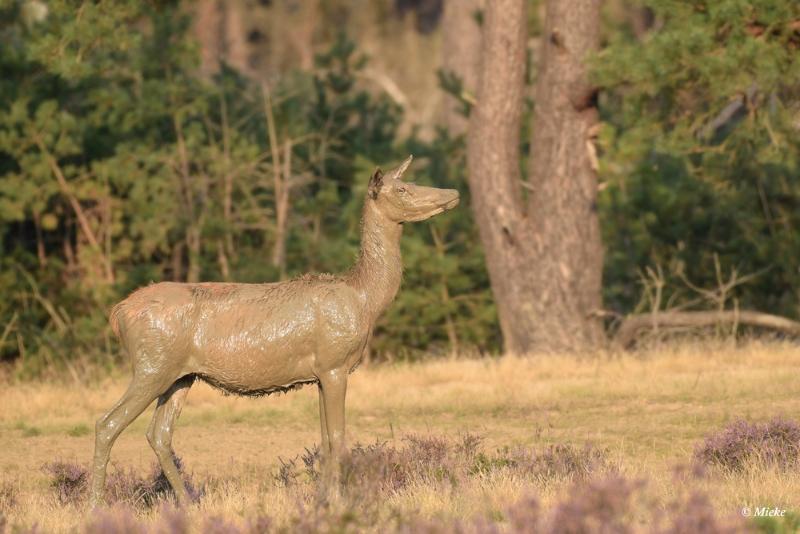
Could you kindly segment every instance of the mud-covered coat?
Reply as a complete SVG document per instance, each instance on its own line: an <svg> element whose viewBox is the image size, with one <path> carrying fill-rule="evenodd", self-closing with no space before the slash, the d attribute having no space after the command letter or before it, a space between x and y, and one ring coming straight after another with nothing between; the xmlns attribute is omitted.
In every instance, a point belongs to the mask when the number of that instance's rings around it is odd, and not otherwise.
<svg viewBox="0 0 800 534"><path fill-rule="evenodd" d="M260 395L283 391L307 383L318 383L320 392L320 414L323 454L337 456L344 446L344 406L347 376L360 362L376 321L397 294L402 278L400 240L404 223L424 220L458 205L459 192L406 183L400 179L412 160L410 156L401 166L385 175L378 169L370 179L363 212L360 255L352 269L341 275L307 275L289 281L261 284L164 282L141 288L113 308L110 317L111 326L131 360L134 376L128 389L116 405L97 422L91 502L101 502L110 450L117 437L153 400L159 399L147 435L165 474L182 503L189 497L175 465L171 445L173 427L191 385L197 378L234 395Z"/></svg>

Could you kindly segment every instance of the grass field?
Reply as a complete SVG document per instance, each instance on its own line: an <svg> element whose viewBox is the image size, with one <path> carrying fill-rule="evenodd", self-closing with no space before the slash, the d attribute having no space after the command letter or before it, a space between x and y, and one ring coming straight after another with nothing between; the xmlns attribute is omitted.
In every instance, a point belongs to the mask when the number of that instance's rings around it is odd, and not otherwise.
<svg viewBox="0 0 800 534"><path fill-rule="evenodd" d="M613 472L628 481L645 480L625 519L640 529L688 492L703 492L719 517L737 517L743 507L767 507L800 512L800 473L754 463L742 472L713 472L704 477L676 476L676 466L690 464L695 446L708 434L739 418L763 422L777 415L800 420L800 347L754 342L743 345L688 345L653 349L634 354L586 358L558 357L442 360L361 368L352 375L348 391L348 443L370 444L380 441L401 449L409 435L437 436L456 444L466 433L480 435L486 458L501 457L503 450L544 450L550 445L592 445L605 451L604 467L589 478L599 480ZM288 487L278 479L281 462L294 458L319 441L317 388L258 399L227 398L200 382L193 387L175 433L174 448L197 483L206 483L205 495L185 512L190 531L205 530L210 516L241 526L256 516L268 516L274 528L299 529L297 517L315 494L316 483L301 475ZM44 532L79 531L91 520L84 498L63 505L58 499L42 466L57 459L88 466L92 454L94 420L123 393L127 380L122 375L91 387L70 384L30 383L4 385L0 393L0 511L13 531L37 525ZM458 483L420 478L382 495L369 522L377 532L399 515L444 525L455 520L509 523L509 505L534 494L545 517L577 491L576 480L568 475L526 477L502 467L485 471L466 469ZM111 471L132 469L146 476L156 459L144 437L150 409L121 436L113 450ZM350 492L350 499L334 494L327 509L348 506L357 513L361 504ZM158 521L163 506L134 511L142 522ZM349 527L357 531L367 527L356 520Z"/></svg>

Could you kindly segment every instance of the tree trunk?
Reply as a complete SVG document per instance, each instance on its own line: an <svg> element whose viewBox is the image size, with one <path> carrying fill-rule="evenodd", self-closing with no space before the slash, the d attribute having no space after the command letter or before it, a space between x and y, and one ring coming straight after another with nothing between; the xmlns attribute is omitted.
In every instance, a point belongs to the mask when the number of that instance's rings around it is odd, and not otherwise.
<svg viewBox="0 0 800 534"><path fill-rule="evenodd" d="M206 77L210 77L219 70L219 64L222 54L222 12L217 0L198 0L194 6L194 30L200 50L201 66L201 73Z"/></svg>
<svg viewBox="0 0 800 534"><path fill-rule="evenodd" d="M228 63L242 74L247 75L253 75L249 60L250 50L247 39L242 2L238 1L229 1L224 3L224 36L225 58Z"/></svg>
<svg viewBox="0 0 800 534"><path fill-rule="evenodd" d="M589 150L590 130L596 119L593 89L587 83L583 59L597 44L599 17L597 0L549 0L544 47L536 95L536 119L533 136L529 203L524 202L519 166L520 117L522 110L526 51L525 0L493 0L488 3L484 19L483 73L478 92L478 101L471 115L468 148L469 182L472 200L498 310L506 350L514 353L575 351L597 346L603 339L602 325L594 312L601 310L602 251L596 212L596 179Z"/></svg>
<svg viewBox="0 0 800 534"><path fill-rule="evenodd" d="M201 68L201 74L207 78L219 72L221 61L225 61L244 75L254 75L250 63L250 47L247 41L247 25L244 11L247 6L240 0L231 0L224 2L217 0L199 0L192 5L194 12L194 32L200 48Z"/></svg>
<svg viewBox="0 0 800 534"><path fill-rule="evenodd" d="M471 197L480 236L485 249L487 266L497 306L506 350L510 352L526 352L533 348L526 336L527 324L533 317L526 305L530 294L526 278L529 263L533 260L528 228L524 218L519 167L519 135L524 86L525 54L525 0L493 0L488 3L484 18L483 70L477 96L478 102L471 112L467 154Z"/></svg>
<svg viewBox="0 0 800 534"><path fill-rule="evenodd" d="M480 76L482 47L482 32L477 17L484 4L484 0L445 0L442 24L442 70L456 74L462 81L464 90L474 96L477 91ZM468 120L459 110L460 105L456 98L451 95L446 95L443 103L442 120L445 126L454 134L466 133Z"/></svg>
<svg viewBox="0 0 800 534"><path fill-rule="evenodd" d="M201 232L198 226L193 224L187 229L186 238L186 243L188 256L187 283L196 283L200 281L201 241Z"/></svg>
<svg viewBox="0 0 800 534"><path fill-rule="evenodd" d="M601 309L603 254L597 211L597 181L592 130L597 123L596 88L589 83L587 59L599 46L600 0L548 0L542 53L535 94L535 115L532 132L529 184L531 188L529 210L539 260L529 265L535 298L531 300L539 327L534 332L534 345L558 349L580 349L596 346L605 339L602 324L598 313Z"/></svg>

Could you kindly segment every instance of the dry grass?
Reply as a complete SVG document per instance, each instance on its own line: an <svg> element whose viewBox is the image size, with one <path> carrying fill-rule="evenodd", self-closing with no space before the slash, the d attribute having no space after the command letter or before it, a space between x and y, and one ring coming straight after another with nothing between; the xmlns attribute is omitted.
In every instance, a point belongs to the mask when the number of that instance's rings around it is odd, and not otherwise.
<svg viewBox="0 0 800 534"><path fill-rule="evenodd" d="M634 525L651 521L653 508L667 509L673 501L694 490L708 493L712 507L722 516L734 515L744 506L767 506L800 511L800 473L755 464L741 471L713 473L707 477L676 476L675 466L689 464L696 446L708 434L739 418L764 422L778 415L800 419L800 348L787 344L750 343L745 345L691 345L667 347L623 356L511 358L491 360L447 360L359 369L351 378L348 396L348 441L368 444L382 441L399 449L410 434L443 436L454 443L467 432L484 437L482 448L489 457L503 457L502 448L544 450L547 446L570 444L579 448L588 442L606 451L609 468L630 480L647 479L629 514ZM300 503L308 503L317 488L303 473L288 487L277 478L281 462L301 455L318 441L318 409L316 388L257 400L226 397L200 383L193 388L175 434L175 448L196 480L206 482L206 495L187 512L191 530L202 530L209 515L242 525L259 516L268 516L273 525L291 528ZM127 381L120 376L92 387L40 383L4 385L0 393L0 512L12 527L27 528L37 523L45 532L74 531L87 523L85 503L60 504L41 465L58 459L88 466L93 450L93 421L122 394ZM527 478L502 468L463 477L459 484L444 486L422 477L389 494L375 512L380 519L399 514L430 520L483 518L504 521L515 515L507 507L526 496L535 494L544 514L573 491L570 476ZM149 418L145 413L120 438L111 455L117 469L149 473L155 457L143 437ZM158 508L136 511L146 522L158 519Z"/></svg>

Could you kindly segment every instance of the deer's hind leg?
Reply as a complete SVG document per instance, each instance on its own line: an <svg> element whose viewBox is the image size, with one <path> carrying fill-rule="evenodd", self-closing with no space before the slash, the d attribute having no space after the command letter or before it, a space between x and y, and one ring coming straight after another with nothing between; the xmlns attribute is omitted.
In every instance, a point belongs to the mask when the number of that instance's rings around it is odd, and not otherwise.
<svg viewBox="0 0 800 534"><path fill-rule="evenodd" d="M184 505L190 502L189 494L176 465L171 444L174 430L174 424L179 416L187 395L195 379L192 374L179 379L163 394L159 397L154 415L147 432L146 436L158 459L162 470L173 489L180 504Z"/></svg>
<svg viewBox="0 0 800 534"><path fill-rule="evenodd" d="M102 502L105 484L107 466L113 444L124 429L128 427L151 403L169 387L171 381L166 381L156 374L135 373L133 379L125 393L112 409L97 421L91 497L91 505L95 506Z"/></svg>

